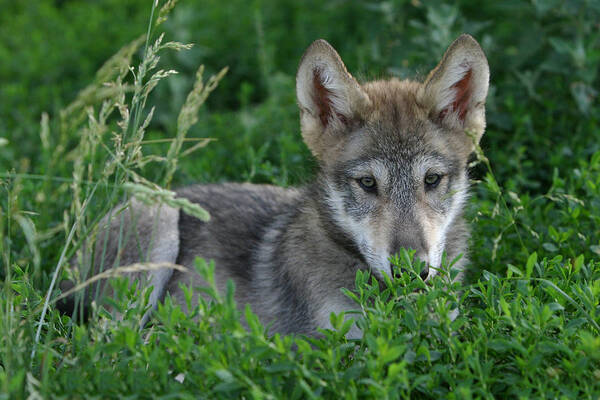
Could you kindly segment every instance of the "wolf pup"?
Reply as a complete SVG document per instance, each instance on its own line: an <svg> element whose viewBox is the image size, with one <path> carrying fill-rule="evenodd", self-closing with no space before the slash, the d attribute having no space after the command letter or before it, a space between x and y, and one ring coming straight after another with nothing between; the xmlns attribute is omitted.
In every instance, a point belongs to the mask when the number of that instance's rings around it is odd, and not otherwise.
<svg viewBox="0 0 600 400"><path fill-rule="evenodd" d="M423 83L392 78L359 84L348 72L334 48L322 39L312 43L301 58L296 80L296 87L303 139L318 161L319 169L313 182L301 188L289 189L265 185L241 184L196 185L179 190L177 195L203 206L211 215L210 222L203 222L179 210L165 206L148 207L134 200L120 214L104 219L104 230L98 234L94 264L112 267L140 262L168 262L190 267L189 273L166 268L148 272L140 272L130 276L154 287L149 301L153 307L167 294L185 308L184 296L180 284L203 285L202 278L192 269L196 256L215 261L215 282L222 291L228 279L234 280L236 301L242 308L248 303L264 324L271 324L271 332L315 334L317 328L330 328L329 314L355 309L356 305L342 293L341 288L353 288L357 269L367 269L379 277L392 272L389 257L403 248L411 248L430 267L420 274L424 280L437 274L444 251L450 260L467 251L468 230L463 219L463 209L468 193L467 159L485 131L485 101L488 89L489 67L483 51L471 36L464 34L452 43L440 62ZM360 337L360 329L353 327L348 336ZM458 263L461 267L467 261L464 256Z"/></svg>

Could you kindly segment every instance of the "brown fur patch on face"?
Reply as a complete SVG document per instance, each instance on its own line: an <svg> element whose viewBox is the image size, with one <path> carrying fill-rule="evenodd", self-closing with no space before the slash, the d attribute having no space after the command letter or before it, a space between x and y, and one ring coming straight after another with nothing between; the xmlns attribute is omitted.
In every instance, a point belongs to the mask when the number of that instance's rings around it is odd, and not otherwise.
<svg viewBox="0 0 600 400"><path fill-rule="evenodd" d="M431 248L435 243L442 220L441 216L434 212L427 206L425 201L420 200L415 208L416 220L420 222L420 225L426 246L425 251L428 253ZM429 262L432 260L425 260Z"/></svg>
<svg viewBox="0 0 600 400"><path fill-rule="evenodd" d="M430 115L430 110L418 102L418 93L422 86L419 82L408 80L400 80L393 78L389 80L381 80L365 83L362 87L371 100L373 106L370 113L365 119L365 123L373 127L376 131L376 135L372 135L372 140L380 141L384 137L388 143L404 139L410 136L418 136L423 143L435 143L435 148L440 148L453 153L466 161L472 150L472 142L462 131L454 130L447 126L440 125L435 117ZM468 78L460 83L457 89L462 95L466 95L469 90Z"/></svg>
<svg viewBox="0 0 600 400"><path fill-rule="evenodd" d="M417 82L408 80L399 80L394 78L389 80L379 80L366 83L363 88L371 100L372 104L371 112L367 119L368 122L375 123L382 127L386 127L388 131L391 130L397 131L399 127L403 127L402 131L408 131L414 129L419 120L426 118L425 110L417 103L416 96L421 84Z"/></svg>

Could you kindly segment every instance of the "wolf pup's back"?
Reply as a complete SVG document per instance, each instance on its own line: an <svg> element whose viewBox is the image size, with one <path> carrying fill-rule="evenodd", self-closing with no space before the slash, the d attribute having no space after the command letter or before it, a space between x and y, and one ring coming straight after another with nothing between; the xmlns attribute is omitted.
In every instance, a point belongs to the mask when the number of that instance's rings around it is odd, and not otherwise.
<svg viewBox="0 0 600 400"><path fill-rule="evenodd" d="M358 269L370 270L379 279L392 272L389 257L403 248L412 248L428 267L420 275L426 280L439 273L444 252L450 260L467 252L468 229L463 218L463 208L468 196L467 161L485 130L485 101L488 89L489 70L486 58L478 43L469 35L461 35L449 48L438 65L423 83L392 78L359 84L348 72L337 52L325 41L317 40L304 53L295 79L303 139L318 162L319 169L313 181L299 189L284 189L271 186L243 184L200 185L182 189L177 194L199 204L210 212L211 220L205 223L168 206L147 207L134 201L115 219L105 218L105 227L98 240L94 266L112 267L141 261L175 263L191 268L188 273L165 268L130 276L154 287L150 301L154 307L167 293L184 306L181 284L204 284L192 267L196 257L215 260L217 285L222 291L229 278L236 282L236 299L240 307L250 304L263 323L271 324L272 332L314 334L318 328L330 328L329 313L352 310L357 307L342 293L341 288L353 289L355 275ZM361 333L354 325L348 335L357 338ZM468 260L464 256L455 267L463 268Z"/></svg>

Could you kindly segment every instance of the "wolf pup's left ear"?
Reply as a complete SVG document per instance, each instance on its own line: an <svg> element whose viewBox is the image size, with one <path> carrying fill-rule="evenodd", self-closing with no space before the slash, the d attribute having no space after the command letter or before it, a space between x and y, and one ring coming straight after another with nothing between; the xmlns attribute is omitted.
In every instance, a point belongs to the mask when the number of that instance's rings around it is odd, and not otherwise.
<svg viewBox="0 0 600 400"><path fill-rule="evenodd" d="M301 59L296 78L296 92L301 115L301 129L304 140L312 152L317 158L322 159L327 149L335 146L340 138L356 120L360 118L370 105L370 99L358 83L348 72L339 55L331 45L324 40L316 40L307 49Z"/></svg>
<svg viewBox="0 0 600 400"><path fill-rule="evenodd" d="M461 130L474 135L474 140L478 143L485 130L485 100L487 95L489 83L489 67L485 55L476 40L468 34L463 34L452 43L435 69L431 71L428 77L418 93L420 103L428 109L430 118L435 121L452 129Z"/></svg>

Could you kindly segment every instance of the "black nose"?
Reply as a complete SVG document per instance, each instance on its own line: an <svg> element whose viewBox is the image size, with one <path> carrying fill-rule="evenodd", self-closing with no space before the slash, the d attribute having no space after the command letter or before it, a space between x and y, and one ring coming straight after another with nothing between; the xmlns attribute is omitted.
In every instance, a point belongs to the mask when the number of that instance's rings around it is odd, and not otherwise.
<svg viewBox="0 0 600 400"><path fill-rule="evenodd" d="M430 267L426 266L421 270L420 274L419 274L422 280L426 280L429 274L429 268ZM400 274L408 272L407 271L407 270L403 268L400 268ZM390 267L393 272L394 270L394 265L390 263ZM400 275L395 275L398 276Z"/></svg>

